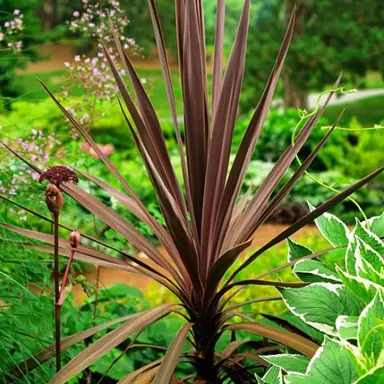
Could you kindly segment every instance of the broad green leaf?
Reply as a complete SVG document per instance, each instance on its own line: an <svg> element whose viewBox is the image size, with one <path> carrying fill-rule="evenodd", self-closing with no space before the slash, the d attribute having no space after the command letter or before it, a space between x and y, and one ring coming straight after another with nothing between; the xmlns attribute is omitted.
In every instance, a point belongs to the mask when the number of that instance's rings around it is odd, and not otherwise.
<svg viewBox="0 0 384 384"><path fill-rule="evenodd" d="M372 266L375 270L380 271L384 268L384 257L381 255L367 243L358 237L356 235L356 239L357 247L359 251L361 259L365 260L367 262L372 265Z"/></svg>
<svg viewBox="0 0 384 384"><path fill-rule="evenodd" d="M353 276L341 270L340 268L336 267L340 277L345 286L356 298L360 299L363 303L367 304L372 301L378 291L384 292L383 287L369 280L359 277Z"/></svg>
<svg viewBox="0 0 384 384"><path fill-rule="evenodd" d="M307 324L301 319L289 311L286 311L286 312L280 315L279 317L300 330L307 335L313 340L320 344L324 341L324 334L318 330Z"/></svg>
<svg viewBox="0 0 384 384"><path fill-rule="evenodd" d="M324 342L310 362L307 369L306 374L295 373L287 375L285 379L286 383L293 384L350 384L357 378L357 374L350 360L349 355L343 346L343 345L326 337Z"/></svg>
<svg viewBox="0 0 384 384"><path fill-rule="evenodd" d="M361 257L360 255L360 251L357 251L357 246L356 239L353 238L349 243L346 251L345 260L345 268L348 273L349 274L353 276L357 276L356 266L357 260L358 262L357 257Z"/></svg>
<svg viewBox="0 0 384 384"><path fill-rule="evenodd" d="M358 316L342 316L344 315L340 316L336 319L336 329L338 334L341 339L348 340L353 339L357 339L358 325Z"/></svg>
<svg viewBox="0 0 384 384"><path fill-rule="evenodd" d="M318 228L324 237L329 241L331 245L335 246L345 246L349 243L350 237L350 232L347 226L338 218L336 216L326 212L322 215L315 219L315 223ZM311 211L313 211L316 209L309 202L308 205Z"/></svg>
<svg viewBox="0 0 384 384"><path fill-rule="evenodd" d="M357 265L358 271L358 276L364 279L365 279L369 280L378 285L384 287L384 272L383 268L379 269L380 270L375 269L372 265L365 260L361 258L361 265ZM384 262L383 265L384 267Z"/></svg>
<svg viewBox="0 0 384 384"><path fill-rule="evenodd" d="M257 381L258 384L269 384L267 383L262 379L264 378L262 378L255 373L255 377Z"/></svg>
<svg viewBox="0 0 384 384"><path fill-rule="evenodd" d="M264 360L265 360L271 364L278 367L282 369L288 373L292 372L305 373L310 360L306 357L302 355L296 354L281 354L279 355L270 355L262 356Z"/></svg>
<svg viewBox="0 0 384 384"><path fill-rule="evenodd" d="M263 381L268 384L283 384L283 378L281 369L277 367L273 366L269 368L263 377Z"/></svg>
<svg viewBox="0 0 384 384"><path fill-rule="evenodd" d="M281 289L283 299L290 310L293 313L309 325L327 334L335 335L335 323L338 316L342 315L351 316L355 316L359 315L362 308L360 303L354 298L344 286L340 284L322 283L315 283L303 288L293 289L289 288Z"/></svg>
<svg viewBox="0 0 384 384"><path fill-rule="evenodd" d="M380 384L384 383L384 366L379 366L381 367L376 367L368 372L363 376L353 383L354 384Z"/></svg>
<svg viewBox="0 0 384 384"><path fill-rule="evenodd" d="M289 238L287 239L288 247L288 262L290 262L299 258L313 254L313 251L306 247L296 242Z"/></svg>
<svg viewBox="0 0 384 384"><path fill-rule="evenodd" d="M314 379L323 380L328 384L352 383L357 377L356 372L349 358L349 356L342 344L326 337L323 344L311 361L308 367L307 375Z"/></svg>
<svg viewBox="0 0 384 384"><path fill-rule="evenodd" d="M285 377L285 383L288 384L329 384L325 381L320 379L316 379L308 376L304 374L296 373L291 373L286 376Z"/></svg>
<svg viewBox="0 0 384 384"><path fill-rule="evenodd" d="M354 230L353 235L358 237L366 243L373 249L382 256L384 256L384 244L382 240L374 233L365 228L357 219L356 224L356 226Z"/></svg>
<svg viewBox="0 0 384 384"><path fill-rule="evenodd" d="M367 306L360 315L358 323L358 345L363 355L367 360L369 368L373 368L377 363L381 355L384 355L384 302L381 294L377 293L373 300Z"/></svg>
<svg viewBox="0 0 384 384"><path fill-rule="evenodd" d="M319 261L313 260L303 260L294 265L293 271L302 281L311 282L339 282L341 281L337 273L328 266L323 263Z"/></svg>
<svg viewBox="0 0 384 384"><path fill-rule="evenodd" d="M368 223L370 228L367 227L367 224L365 220L362 224L368 229L372 232L379 237L384 237L384 211L380 216L376 216L369 219L368 218Z"/></svg>

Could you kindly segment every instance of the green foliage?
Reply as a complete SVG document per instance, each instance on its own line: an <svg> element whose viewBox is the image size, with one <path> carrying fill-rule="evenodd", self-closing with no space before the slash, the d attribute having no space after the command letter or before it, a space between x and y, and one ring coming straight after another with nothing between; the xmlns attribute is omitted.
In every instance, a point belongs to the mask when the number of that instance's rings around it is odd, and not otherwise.
<svg viewBox="0 0 384 384"><path fill-rule="evenodd" d="M17 33L16 39L22 42L22 51L18 52L2 48L0 67L0 88L2 97L12 97L19 96L21 90L13 86L12 82L16 75L16 69L25 67L28 62L37 60L39 56L36 46L45 40L46 36L41 32L40 23L36 13L36 9L39 3L39 0L31 0L27 1L17 0L0 0L0 25L2 25L12 17L14 10L18 9L23 16L23 30Z"/></svg>
<svg viewBox="0 0 384 384"><path fill-rule="evenodd" d="M246 96L243 100L243 109L252 108L263 90L263 85L273 65L273 59L279 48L279 43L283 34L283 26L295 3L297 8L296 32L290 48L286 63L284 78L284 83L287 93L302 93L311 90L321 90L328 84L333 84L339 72L343 71L344 81L352 82L355 87L359 86L358 79L363 78L368 70L376 70L383 73L383 59L379 52L383 42L383 35L380 29L383 16L383 8L380 0L360 2L358 7L354 2L347 3L343 0L293 1L287 1L272 0L263 3L250 25L250 32L253 37L248 43L248 54L258 60L248 60L245 73ZM286 86L289 80L290 87Z"/></svg>
<svg viewBox="0 0 384 384"><path fill-rule="evenodd" d="M384 154L379 144L384 139L384 130L380 128L373 130L364 128L357 118L353 118L346 127L350 131L344 131L343 139L343 143L340 145L325 146L320 156L326 168L330 169L331 167L345 176L357 178L362 176L368 169L372 169L384 162ZM381 175L376 182L379 188L381 183L384 179ZM359 167L354 167L353 164L359 164ZM377 123L382 120L376 120ZM372 124L371 128L375 127Z"/></svg>
<svg viewBox="0 0 384 384"><path fill-rule="evenodd" d="M317 281L303 288L295 289L287 288L281 290L282 296L290 311L307 324L325 334L324 342L309 363L300 357L289 355L266 356L265 359L274 366L288 373L284 378L286 384L314 383L318 384L339 383L379 383L383 376L384 350L384 243L379 237L383 235L384 214L370 219L366 222L358 222L351 232L340 219L330 214L326 214L316 220L316 224L321 232L332 245L343 248L344 266L326 263L318 257L315 264L311 264L312 260L300 260L294 265L293 272L304 282L308 273L316 276ZM309 249L305 252L300 244L289 241L289 260L295 260L309 253ZM303 263L307 268L303 272ZM270 382L274 384L280 381Z"/></svg>
<svg viewBox="0 0 384 384"><path fill-rule="evenodd" d="M256 159L268 162L276 162L280 156L287 147L291 144L292 138L292 132L294 128L300 120L297 109L291 109L283 110L276 108L269 111L257 144L253 157ZM326 132L320 129L322 126L326 126L330 124L329 120L325 118L320 118L316 127L311 134L308 140L304 145L300 153L302 157L308 156ZM253 114L249 113L238 121L233 142L234 148L237 148L240 143L244 132ZM347 135L343 132L339 131L334 131L324 149L330 146L342 146ZM314 161L312 165L312 169L317 170L324 170L324 161L319 155L319 159Z"/></svg>
<svg viewBox="0 0 384 384"><path fill-rule="evenodd" d="M384 95L379 95L361 99L353 102L346 103L342 103L335 105L330 105L323 115L331 121L335 121L343 109L346 109L340 122L342 124L347 126L356 119L364 126L368 127L383 121L384 117L381 107L384 99Z"/></svg>

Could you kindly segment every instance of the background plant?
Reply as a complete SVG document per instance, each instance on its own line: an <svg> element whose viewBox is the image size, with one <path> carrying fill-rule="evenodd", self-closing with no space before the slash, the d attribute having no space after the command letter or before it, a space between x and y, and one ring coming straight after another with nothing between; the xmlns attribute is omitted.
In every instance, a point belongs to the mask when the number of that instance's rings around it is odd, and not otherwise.
<svg viewBox="0 0 384 384"><path fill-rule="evenodd" d="M373 217L365 222L357 222L352 231L334 215L326 214L316 219L316 224L321 232L331 245L338 248L330 254L314 258L311 249L290 240L288 259L293 266L293 272L303 281L312 283L304 288L296 289L282 289L282 296L290 311L310 326L325 334L323 345L311 360L299 355L294 354L266 356L265 360L272 364L268 376L260 379L271 384L283 382L290 383L312 382L325 383L354 383L379 382L383 374L384 329L383 322L384 303L383 298L384 244L381 239L384 235L384 215ZM348 247L339 248L346 242ZM286 373L283 378L282 371Z"/></svg>

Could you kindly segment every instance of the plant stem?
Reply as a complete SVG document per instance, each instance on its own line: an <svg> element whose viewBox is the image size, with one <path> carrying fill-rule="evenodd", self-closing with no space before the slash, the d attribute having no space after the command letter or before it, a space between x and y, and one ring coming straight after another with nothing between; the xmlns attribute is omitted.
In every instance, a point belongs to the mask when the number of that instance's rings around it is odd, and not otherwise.
<svg viewBox="0 0 384 384"><path fill-rule="evenodd" d="M59 293L59 298L57 301L57 307L58 305L61 309L64 299L64 290L67 283L71 265L76 251L77 250L73 249L71 250L71 254L68 262L66 268L62 282Z"/></svg>
<svg viewBox="0 0 384 384"><path fill-rule="evenodd" d="M55 335L56 357L56 371L58 372L61 368L61 326L60 322L61 308L58 304L60 296L59 275L59 251L58 253L59 238L58 234L59 228L59 213L54 213L54 272L55 294Z"/></svg>

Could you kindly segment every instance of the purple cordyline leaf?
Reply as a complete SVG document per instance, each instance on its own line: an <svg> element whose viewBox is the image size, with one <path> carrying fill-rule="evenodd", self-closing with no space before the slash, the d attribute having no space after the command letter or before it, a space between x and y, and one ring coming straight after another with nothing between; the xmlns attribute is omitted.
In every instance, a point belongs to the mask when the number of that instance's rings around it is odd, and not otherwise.
<svg viewBox="0 0 384 384"><path fill-rule="evenodd" d="M159 165L158 170L165 184L178 204L185 217L186 217L186 208L184 198L178 181L170 160L165 141L158 118L152 105L127 55L123 49L120 41L112 25L112 29L116 45L121 58L129 75L136 94L137 101L141 112L141 116L151 138L154 146L157 150L159 155ZM150 147L146 149L150 152Z"/></svg>
<svg viewBox="0 0 384 384"><path fill-rule="evenodd" d="M94 335L99 332L119 323L128 321L140 315L140 313L129 315L115 319L109 321L98 325L64 338L61 341L61 347L62 351L63 351L76 344ZM8 373L11 375L17 377L21 376L31 371L48 360L55 355L56 351L56 346L54 342L47 347L37 353L32 357L20 363Z"/></svg>
<svg viewBox="0 0 384 384"><path fill-rule="evenodd" d="M235 270L225 284L225 286L229 284L237 274L253 262L257 258L266 251L275 245L286 239L303 227L308 224L340 202L344 200L349 196L376 177L377 176L384 171L384 166L369 174L352 185L329 199L314 210L302 218L285 230L262 247L253 254Z"/></svg>
<svg viewBox="0 0 384 384"><path fill-rule="evenodd" d="M164 216L167 226L178 249L177 256L182 255L181 259L184 269L179 268L183 273L184 279L194 283L196 289L202 286L198 271L198 260L191 233L189 229L183 220L182 213L170 194L167 190L153 165L151 160L123 110L123 112L134 139L144 161L148 173L157 192L158 200ZM179 266L179 260L177 259L175 261Z"/></svg>
<svg viewBox="0 0 384 384"><path fill-rule="evenodd" d="M225 0L217 0L217 7L215 42L213 72L212 102L212 118L213 120L216 111L218 102L222 87L223 55L224 28L225 16Z"/></svg>
<svg viewBox="0 0 384 384"><path fill-rule="evenodd" d="M147 150L151 157L152 161L156 164L156 168L170 191L172 194L172 188L169 180L169 176L167 173L164 162L170 160L167 153L167 160L164 159L164 153L161 139L158 138L159 132L155 129L152 131L146 124L136 107L114 62L107 48L103 46L105 55L107 59L112 72L114 76L120 92L123 99L133 120L138 131L138 134L144 146ZM143 97L147 97L141 87L142 92L139 94ZM153 131L158 134L155 139L153 136ZM137 83L135 87L138 87ZM160 133L162 138L161 131Z"/></svg>
<svg viewBox="0 0 384 384"><path fill-rule="evenodd" d="M294 333L277 329L265 324L262 324L258 322L254 322L250 323L238 323L229 325L224 328L227 330L240 330L259 335L269 339L287 346L307 356L312 357L316 352L319 347L318 345L307 339Z"/></svg>
<svg viewBox="0 0 384 384"><path fill-rule="evenodd" d="M201 248L206 254L207 261L204 273L207 274L209 268L214 261L214 252L213 245L214 227L220 201L223 191L227 174L228 167L233 135L243 77L249 17L249 0L246 0L240 20L238 30L224 78L222 87L213 123L212 134L214 138L211 143L209 150L204 193L202 225Z"/></svg>
<svg viewBox="0 0 384 384"><path fill-rule="evenodd" d="M124 206L144 223L153 227L154 234L160 241L168 252L172 259L175 263L181 272L183 269L182 264L180 264L180 258L174 258L175 255L179 256L178 252L169 234L163 227L161 224L154 220L150 225L147 216L142 212L140 208L135 201L125 194L109 185L101 180L94 177L80 170L76 170L81 174L88 179L100 187L113 196Z"/></svg>
<svg viewBox="0 0 384 384"><path fill-rule="evenodd" d="M87 132L81 125L61 104L43 83L41 84L45 90L53 100L67 118L71 123L84 138L102 160L107 167L115 176L123 187L125 188L129 195L139 206L152 224L150 226L151 230L155 230L153 227L157 225L153 223L156 221L148 211L134 191L109 160L105 155ZM35 169L33 165L32 165L24 159L22 157L21 160L27 163L31 167ZM20 158L14 151L13 153Z"/></svg>
<svg viewBox="0 0 384 384"><path fill-rule="evenodd" d="M210 269L208 274L207 281L205 287L205 295L204 300L210 300L212 294L214 294L218 285L225 273L231 266L243 251L251 245L251 241L249 241L244 243L237 246L223 254L215 263Z"/></svg>
<svg viewBox="0 0 384 384"><path fill-rule="evenodd" d="M144 267L142 262L132 265L113 263L84 255L81 252L78 256L77 252L74 258L98 266L130 273L140 274L150 278L166 288L182 301L188 303L188 298L185 296L183 291L172 281L163 274L147 265ZM42 252L53 254L55 249L51 246L28 245L29 248ZM66 257L70 257L70 251L63 248L59 248L59 254Z"/></svg>
<svg viewBox="0 0 384 384"><path fill-rule="evenodd" d="M131 243L141 251L147 255L150 259L170 273L176 280L179 280L177 272L168 261L150 241L111 208L102 203L96 198L83 190L72 185L63 185L62 189L75 200L85 207L91 212L102 219L104 223L126 238Z"/></svg>
<svg viewBox="0 0 384 384"><path fill-rule="evenodd" d="M216 255L218 251L219 253L227 233L232 234L233 232L228 230L233 212L233 208L239 193L255 147L269 110L274 93L293 33L295 18L295 11L291 14L291 18L277 58L264 91L258 104L237 151L234 162L227 180L218 211L218 215L215 227L214 242L214 248L216 248Z"/></svg>
<svg viewBox="0 0 384 384"><path fill-rule="evenodd" d="M327 141L334 130L337 126L345 110L343 110L331 128L308 157L306 158L298 169L292 176L289 180L281 189L275 196L272 200L266 207L259 220L257 223L257 227L266 221L273 213L285 196L287 196L294 186L297 180L304 174L315 158L320 150L324 145Z"/></svg>
<svg viewBox="0 0 384 384"><path fill-rule="evenodd" d="M172 267L166 259L140 232L135 229L113 210L103 204L97 199L88 193L76 186L71 184L62 184L61 189L74 199L95 214L100 216L106 224L110 224L111 228L115 229L119 233L124 236L156 263L161 266L171 274L177 282L182 282L182 279L178 277L177 271ZM42 171L6 145L4 144L9 151L37 172L41 173ZM97 145L95 144L96 148L98 149Z"/></svg>
<svg viewBox="0 0 384 384"><path fill-rule="evenodd" d="M294 145L289 146L279 159L260 187L259 187L248 206L236 230L239 235L237 241L243 241L253 234L257 228L258 221L269 198L288 168L291 164L311 133L332 97L334 93L333 90L328 96L323 106L320 111L308 120L296 139ZM333 89L336 89L341 79L341 74L336 81Z"/></svg>
<svg viewBox="0 0 384 384"><path fill-rule="evenodd" d="M117 328L99 339L81 352L58 372L49 382L51 384L62 384L66 382L71 378L81 372L106 353L108 352L127 339L132 334L143 329L159 320L163 317L174 311L175 304L165 304L134 317L131 321Z"/></svg>
<svg viewBox="0 0 384 384"><path fill-rule="evenodd" d="M119 380L117 384L127 384L140 383L136 380L139 380L141 375L142 375L151 370L158 367L164 359L160 359L155 361L154 361L138 369L126 376L120 380Z"/></svg>
<svg viewBox="0 0 384 384"><path fill-rule="evenodd" d="M168 287L173 287L177 288L171 280L167 277L151 267L145 263L141 260L126 253L108 244L103 242L96 238L88 235L82 232L79 232L82 238L86 238L91 241L96 243L106 248L116 252L127 259L131 262L138 265L142 268L150 272L151 276L150 277L156 280L153 276L157 276L163 280L167 282L167 284L162 284ZM0 198L34 215L39 218L48 222L52 224L53 222L52 220L32 210L27 207L20 204L0 194ZM74 229L61 224L58 225L61 227L71 232L75 230ZM122 262L118 258L113 258L119 266ZM95 264L95 260L88 260L86 261ZM43 248L48 252L47 248Z"/></svg>
<svg viewBox="0 0 384 384"><path fill-rule="evenodd" d="M180 155L183 178L185 186L187 203L196 240L198 238L196 222L194 215L190 184L183 142L178 122L175 100L170 72L164 39L161 29L160 21L157 10L156 5L154 0L148 0L149 7L154 31L158 51L168 99L171 111L172 120L174 125L176 138Z"/></svg>
<svg viewBox="0 0 384 384"><path fill-rule="evenodd" d="M185 300L185 296L172 281L159 271L149 266L140 260L131 256L128 258L135 264L128 265L123 261L88 247L80 245L75 254L75 258L85 262L104 267L132 273L140 273L149 277L158 282L170 290L178 297ZM52 246L31 245L27 245L29 248L53 254L54 250L53 246L54 240L52 235L29 230L9 225L0 224L2 227L32 239L41 241L49 244ZM69 257L72 248L67 240L59 238L59 254L66 257Z"/></svg>
<svg viewBox="0 0 384 384"><path fill-rule="evenodd" d="M0 226L6 229L22 235L32 239L38 240L52 245L54 244L54 236L52 235L25 229L11 225L3 224L0 223ZM114 264L127 265L121 260L94 249L80 245L77 247L77 252L91 257L109 262ZM59 238L59 247L66 250L70 251L72 248L67 239Z"/></svg>
<svg viewBox="0 0 384 384"><path fill-rule="evenodd" d="M170 383L174 371L180 358L180 355L182 351L182 348L189 332L193 324L191 323L185 323L181 328L172 343L169 347L158 370L157 371L152 384L166 384Z"/></svg>
<svg viewBox="0 0 384 384"><path fill-rule="evenodd" d="M182 46L181 56L181 78L184 106L184 125L186 149L188 173L193 206L193 211L198 233L200 234L203 196L204 192L204 183L206 168L209 135L206 90L206 81L204 69L206 62L201 60L203 53L204 42L201 35L198 11L194 1L181 1L180 4L179 16L182 21L182 26L178 23L178 34L183 39L179 41L179 45ZM203 262L201 262L199 267L203 268Z"/></svg>

